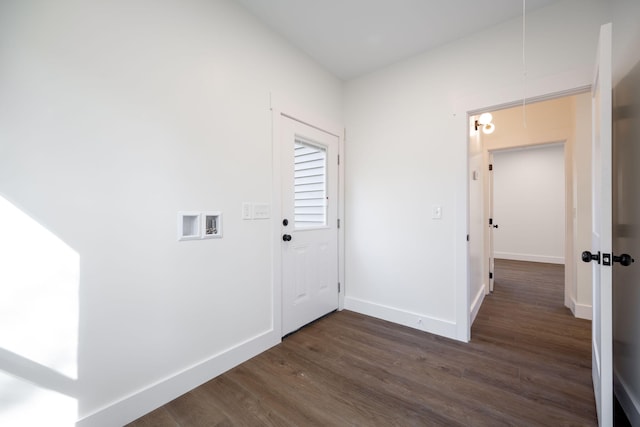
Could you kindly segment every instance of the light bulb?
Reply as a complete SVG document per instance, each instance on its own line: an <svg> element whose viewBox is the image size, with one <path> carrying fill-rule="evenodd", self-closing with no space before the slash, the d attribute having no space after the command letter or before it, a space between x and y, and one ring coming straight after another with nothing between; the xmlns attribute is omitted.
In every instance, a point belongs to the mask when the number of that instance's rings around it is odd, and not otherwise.
<svg viewBox="0 0 640 427"><path fill-rule="evenodd" d="M495 125L492 123L488 123L483 126L483 133L486 134L492 134L495 130Z"/></svg>
<svg viewBox="0 0 640 427"><path fill-rule="evenodd" d="M485 113L481 114L478 120L478 123L484 125L491 123L493 118L491 113Z"/></svg>

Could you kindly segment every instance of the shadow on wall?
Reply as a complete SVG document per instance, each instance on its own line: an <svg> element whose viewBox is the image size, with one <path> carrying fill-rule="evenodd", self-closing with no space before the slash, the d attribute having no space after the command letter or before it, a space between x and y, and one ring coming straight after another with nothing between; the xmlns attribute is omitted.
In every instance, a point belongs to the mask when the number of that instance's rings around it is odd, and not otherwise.
<svg viewBox="0 0 640 427"><path fill-rule="evenodd" d="M6 199L0 194L0 304L0 422L1 426L73 426L78 416L78 370L79 254L51 232Z"/></svg>

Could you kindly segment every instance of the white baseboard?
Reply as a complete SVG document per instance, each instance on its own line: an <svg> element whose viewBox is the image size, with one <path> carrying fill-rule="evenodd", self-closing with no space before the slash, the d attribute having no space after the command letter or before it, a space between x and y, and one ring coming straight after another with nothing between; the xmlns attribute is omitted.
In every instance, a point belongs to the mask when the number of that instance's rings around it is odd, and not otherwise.
<svg viewBox="0 0 640 427"><path fill-rule="evenodd" d="M516 253L502 252L494 251L494 257L500 259L535 262L557 264L564 264L565 262L564 257L548 256L544 255L526 254Z"/></svg>
<svg viewBox="0 0 640 427"><path fill-rule="evenodd" d="M483 301L486 294L486 286L484 283L474 298L471 305L470 314L470 325L473 325Z"/></svg>
<svg viewBox="0 0 640 427"><path fill-rule="evenodd" d="M640 426L640 396L633 396L627 383L620 376L618 371L614 368L614 388L615 394L626 415L632 426Z"/></svg>
<svg viewBox="0 0 640 427"><path fill-rule="evenodd" d="M76 423L76 427L105 427L122 426L140 417L223 373L279 343L282 339L274 331L270 330L213 356L180 372L110 404L82 418Z"/></svg>
<svg viewBox="0 0 640 427"><path fill-rule="evenodd" d="M346 296L345 301L345 309L353 311L373 317L399 324L456 340L462 340L456 335L457 327L455 322L434 318L423 314L415 313L400 309Z"/></svg>
<svg viewBox="0 0 640 427"><path fill-rule="evenodd" d="M592 320L592 305L578 304L572 296L569 301L568 307L574 315L574 317L588 320Z"/></svg>

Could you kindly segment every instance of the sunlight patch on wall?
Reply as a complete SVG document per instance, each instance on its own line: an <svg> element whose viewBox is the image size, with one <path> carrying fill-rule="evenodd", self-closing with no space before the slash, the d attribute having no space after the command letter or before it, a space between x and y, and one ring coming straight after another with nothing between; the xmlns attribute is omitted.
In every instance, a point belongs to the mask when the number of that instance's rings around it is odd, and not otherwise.
<svg viewBox="0 0 640 427"><path fill-rule="evenodd" d="M3 265L0 271L0 347L52 369L71 378L77 378L78 300L79 268L79 255L63 241L5 199L0 196L0 257Z"/></svg>
<svg viewBox="0 0 640 427"><path fill-rule="evenodd" d="M0 371L0 409L0 425L4 426L23 427L43 426L58 427L69 427L75 424L77 416L77 402L75 398L42 388L17 378L4 374Z"/></svg>
<svg viewBox="0 0 640 427"><path fill-rule="evenodd" d="M0 425L72 425L77 415L76 389L78 368L77 363L79 296L79 255L63 241L0 195L0 366L9 376L0 374ZM42 423L29 423L38 418Z"/></svg>

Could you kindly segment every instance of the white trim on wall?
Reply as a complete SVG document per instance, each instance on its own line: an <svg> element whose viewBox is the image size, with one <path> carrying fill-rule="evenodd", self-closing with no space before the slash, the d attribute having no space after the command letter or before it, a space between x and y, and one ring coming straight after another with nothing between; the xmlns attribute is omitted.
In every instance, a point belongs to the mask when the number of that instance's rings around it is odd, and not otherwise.
<svg viewBox="0 0 640 427"><path fill-rule="evenodd" d="M487 288L484 282L481 288L480 288L472 302L470 310L470 320L471 326L476 318L478 314L480 308L487 293Z"/></svg>
<svg viewBox="0 0 640 427"><path fill-rule="evenodd" d="M422 314L399 309L392 307L346 296L345 301L345 308L365 315L392 322L413 328L453 339L458 339L457 332L456 322L432 317Z"/></svg>
<svg viewBox="0 0 640 427"><path fill-rule="evenodd" d="M115 425L124 425L157 408L236 366L267 350L280 342L282 338L272 329L262 334L245 341L193 366L159 381L154 384L100 409L82 418L76 423L76 427L111 427Z"/></svg>
<svg viewBox="0 0 640 427"><path fill-rule="evenodd" d="M339 154L338 177L339 181L338 196L338 217L339 221L338 236L338 263L340 288L339 293L339 310L344 310L346 290L345 271L345 178L345 165L346 161L345 157L346 129L343 129L342 137L340 138L339 149Z"/></svg>
<svg viewBox="0 0 640 427"><path fill-rule="evenodd" d="M529 254L518 253L502 252L494 251L494 258L499 259L522 261L537 262L541 263L562 264L566 263L564 257L552 256L547 255Z"/></svg>

